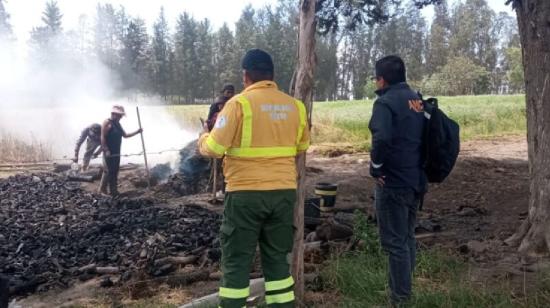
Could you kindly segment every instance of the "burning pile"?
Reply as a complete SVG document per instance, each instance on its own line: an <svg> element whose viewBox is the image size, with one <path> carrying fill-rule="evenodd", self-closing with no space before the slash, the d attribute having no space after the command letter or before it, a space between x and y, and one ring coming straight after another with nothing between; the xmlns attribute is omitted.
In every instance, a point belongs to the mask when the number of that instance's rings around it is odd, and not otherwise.
<svg viewBox="0 0 550 308"><path fill-rule="evenodd" d="M62 177L50 174L18 175L0 181L0 268L0 273L9 277L11 289L15 295L37 290L42 291L55 287L66 287L75 278L85 280L103 273L119 273L122 280L129 279L133 274L144 272L153 276L163 275L174 270L174 264L165 261L199 253L214 259L219 256L217 237L220 223L220 216L201 207L192 205L176 208L158 205L151 199L129 199L113 200L86 192L80 189L77 184L65 181Z"/></svg>
<svg viewBox="0 0 550 308"><path fill-rule="evenodd" d="M211 184L210 181L210 175L211 161L209 158L205 158L198 154L197 142L196 140L191 142L180 151L179 156L180 154L176 169L176 173L170 176L163 184L159 185L156 189L158 192L170 194L174 196L179 196L197 194L206 192ZM153 172L154 175L159 172Z"/></svg>

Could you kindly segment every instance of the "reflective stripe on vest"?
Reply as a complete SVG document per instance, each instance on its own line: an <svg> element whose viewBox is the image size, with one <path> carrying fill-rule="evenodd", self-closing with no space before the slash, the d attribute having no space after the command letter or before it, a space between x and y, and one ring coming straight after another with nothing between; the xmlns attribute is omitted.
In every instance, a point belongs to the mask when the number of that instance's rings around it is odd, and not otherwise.
<svg viewBox="0 0 550 308"><path fill-rule="evenodd" d="M302 138L303 132L306 126L306 110L304 105L300 100L295 100L295 104L298 110L300 122L296 138L296 142L294 146L272 147L251 147L252 137L252 110L250 101L243 95L240 95L237 99L242 108L243 115L242 130L242 134L240 147L227 149L226 154L233 156L250 158L255 157L279 157L296 156L298 151L308 147L310 144L299 144Z"/></svg>

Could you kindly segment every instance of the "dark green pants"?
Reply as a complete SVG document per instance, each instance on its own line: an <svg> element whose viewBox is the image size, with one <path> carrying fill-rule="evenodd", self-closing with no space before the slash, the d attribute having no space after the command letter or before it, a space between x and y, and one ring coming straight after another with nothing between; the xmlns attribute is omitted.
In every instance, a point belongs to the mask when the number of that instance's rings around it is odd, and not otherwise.
<svg viewBox="0 0 550 308"><path fill-rule="evenodd" d="M266 284L266 302L269 306L284 307L293 307L294 302L293 281L289 271L289 262L293 244L293 211L296 198L296 190L276 190L272 191L240 191L227 193L225 199L225 206L220 236L222 252L221 267L223 274L220 290L220 307L244 307L249 293L249 276L257 245L260 247L262 267Z"/></svg>

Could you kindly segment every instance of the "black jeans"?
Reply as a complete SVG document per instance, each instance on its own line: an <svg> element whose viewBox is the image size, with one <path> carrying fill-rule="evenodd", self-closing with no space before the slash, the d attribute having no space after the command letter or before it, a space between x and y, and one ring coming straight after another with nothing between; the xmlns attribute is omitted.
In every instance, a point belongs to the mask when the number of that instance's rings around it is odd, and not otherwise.
<svg viewBox="0 0 550 308"><path fill-rule="evenodd" d="M382 247L389 256L389 284L391 291L391 301L396 304L404 302L410 299L412 286L412 274L414 270L416 258L416 245L414 229L415 229L417 207L419 203L419 195L411 188L396 188L382 187L377 185L375 192L375 203L380 239Z"/></svg>
<svg viewBox="0 0 550 308"><path fill-rule="evenodd" d="M0 275L0 308L6 308L8 307L9 299L9 286L8 279Z"/></svg>
<svg viewBox="0 0 550 308"><path fill-rule="evenodd" d="M113 197L118 195L118 177L120 166L120 153L116 153L111 155L118 155L113 157L104 158L103 163L103 172L100 184L100 193L107 193L107 185L109 188L109 192Z"/></svg>

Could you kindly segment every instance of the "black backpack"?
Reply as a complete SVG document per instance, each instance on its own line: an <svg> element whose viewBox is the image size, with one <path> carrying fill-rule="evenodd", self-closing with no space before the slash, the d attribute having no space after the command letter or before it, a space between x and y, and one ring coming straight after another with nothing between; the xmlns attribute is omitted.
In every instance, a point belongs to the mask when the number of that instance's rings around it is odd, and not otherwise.
<svg viewBox="0 0 550 308"><path fill-rule="evenodd" d="M460 149L459 125L454 121L446 116L438 107L438 102L436 98L430 98L423 100L421 95L419 94L423 102L425 114L427 121L424 133L424 159L425 157L424 169L429 183L442 183L452 170L456 162Z"/></svg>

